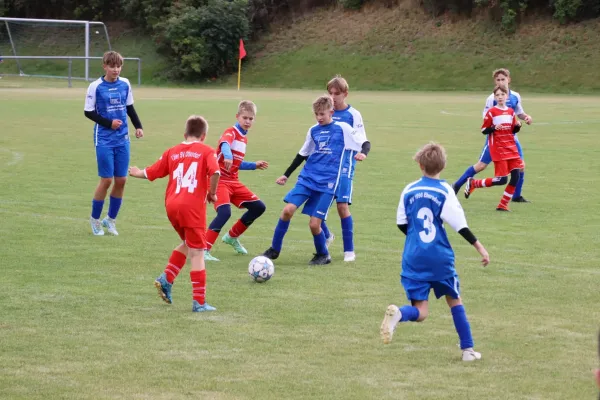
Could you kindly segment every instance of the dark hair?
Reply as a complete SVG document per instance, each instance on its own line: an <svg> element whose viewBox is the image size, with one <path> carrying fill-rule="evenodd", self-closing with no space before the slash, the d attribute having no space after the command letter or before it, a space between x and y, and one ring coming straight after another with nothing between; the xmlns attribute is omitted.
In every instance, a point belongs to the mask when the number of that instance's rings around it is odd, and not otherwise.
<svg viewBox="0 0 600 400"><path fill-rule="evenodd" d="M186 135L195 137L199 138L208 131L208 124L206 120L201 116L193 115L188 118L186 122L185 133Z"/></svg>

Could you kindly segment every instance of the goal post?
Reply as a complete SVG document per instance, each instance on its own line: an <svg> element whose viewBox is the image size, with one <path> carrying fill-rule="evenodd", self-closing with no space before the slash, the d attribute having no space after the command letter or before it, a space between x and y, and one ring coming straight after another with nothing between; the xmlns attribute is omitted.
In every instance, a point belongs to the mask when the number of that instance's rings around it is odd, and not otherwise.
<svg viewBox="0 0 600 400"><path fill-rule="evenodd" d="M16 38L11 28L11 24L29 24L34 25L36 24L44 26L49 24L53 26L78 26L84 28L83 42L84 50L84 59L85 65L84 69L85 81L89 80L90 74L89 64L90 56L90 25L103 30L107 46L107 50L111 50L110 39L106 25L102 22L96 21L74 20L42 19L18 18L0 17L0 24L4 25L11 50L19 72L19 75L23 76L25 75L34 76L34 74L26 74L19 60L20 55L15 42ZM57 54L45 54L42 56L54 56ZM78 56L75 54L69 54L72 56Z"/></svg>

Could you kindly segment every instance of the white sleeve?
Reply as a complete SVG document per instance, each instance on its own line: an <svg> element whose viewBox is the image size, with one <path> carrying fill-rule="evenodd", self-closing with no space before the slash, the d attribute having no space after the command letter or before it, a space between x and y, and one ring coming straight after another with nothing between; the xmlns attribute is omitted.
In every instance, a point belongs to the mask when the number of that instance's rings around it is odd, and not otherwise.
<svg viewBox="0 0 600 400"><path fill-rule="evenodd" d="M453 190L450 186L446 184L447 188L449 191L446 197L446 200L442 208L441 216L442 220L452 227L457 232L462 229L468 227L465 215L461 205Z"/></svg>
<svg viewBox="0 0 600 400"><path fill-rule="evenodd" d="M298 153L299 154L306 157L311 155L314 152L315 148L315 144L312 138L311 133L311 129L309 129L307 133L305 142L301 148Z"/></svg>
<svg viewBox="0 0 600 400"><path fill-rule="evenodd" d="M487 98L486 103L483 112L483 117L484 119L486 115L490 108L492 108L494 105L494 95L492 94Z"/></svg>
<svg viewBox="0 0 600 400"><path fill-rule="evenodd" d="M351 150L359 152L362 148L362 144L366 141L364 130L358 131L346 123L338 122L338 123L342 128L344 136L344 141L345 149Z"/></svg>
<svg viewBox="0 0 600 400"><path fill-rule="evenodd" d="M92 82L89 86L87 91L84 108L84 111L95 111L96 109L96 93L97 87L98 85L94 82Z"/></svg>
<svg viewBox="0 0 600 400"><path fill-rule="evenodd" d="M525 114L524 110L522 106L522 102L520 94L516 92L511 92L517 97L518 101L517 106L515 110L514 110L516 115L519 116L517 115Z"/></svg>
<svg viewBox="0 0 600 400"><path fill-rule="evenodd" d="M130 84L129 80L126 80L126 82L128 86L128 93L126 103L127 106L133 105L134 103L131 84Z"/></svg>
<svg viewBox="0 0 600 400"><path fill-rule="evenodd" d="M406 188L402 193L400 197L400 201L399 204L397 211L397 225L403 225L408 223L404 202Z"/></svg>
<svg viewBox="0 0 600 400"><path fill-rule="evenodd" d="M368 140L367 137L362 116L359 111L351 107L351 112L353 115L353 128L357 133L359 136L360 134L362 138L364 138L363 142Z"/></svg>

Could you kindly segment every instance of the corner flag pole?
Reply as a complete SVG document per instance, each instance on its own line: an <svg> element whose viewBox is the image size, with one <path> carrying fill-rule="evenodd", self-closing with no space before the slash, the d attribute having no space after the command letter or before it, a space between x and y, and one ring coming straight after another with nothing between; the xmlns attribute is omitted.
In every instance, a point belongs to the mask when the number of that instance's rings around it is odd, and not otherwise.
<svg viewBox="0 0 600 400"><path fill-rule="evenodd" d="M239 50L238 71L238 85L237 90L239 91L240 90L241 82L241 70L242 60L246 55L247 54L245 50L243 41L244 40L240 39Z"/></svg>

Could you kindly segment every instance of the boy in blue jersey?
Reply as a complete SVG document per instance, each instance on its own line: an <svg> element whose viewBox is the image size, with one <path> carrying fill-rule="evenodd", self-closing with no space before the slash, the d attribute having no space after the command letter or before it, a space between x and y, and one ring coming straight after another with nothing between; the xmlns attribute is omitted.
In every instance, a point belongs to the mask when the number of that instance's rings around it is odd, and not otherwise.
<svg viewBox="0 0 600 400"><path fill-rule="evenodd" d="M438 178L446 163L446 153L442 146L435 143L428 143L413 157L418 163L423 174L422 178L406 186L402 193L397 213L397 223L399 228L406 236L402 260L401 283L411 304L398 307L393 304L388 306L380 331L384 343L389 344L398 323L411 321L422 322L428 315L428 296L432 288L437 299L444 295L453 317L454 324L460 340L463 361L473 361L481 358L481 354L474 351L470 326L460 296L458 276L455 269L455 256L446 234L443 224L445 222L462 235L469 243L473 245L482 257L482 263L485 267L489 262L489 255L484 247L469 230L463 210L451 186Z"/></svg>
<svg viewBox="0 0 600 400"><path fill-rule="evenodd" d="M326 238L321 226L334 199L341 173L344 150L352 144L359 145L364 141L360 132L356 132L346 123L333 121L333 100L329 95L319 97L313 104L313 110L318 123L309 129L304 143L298 155L307 160L298 178L296 185L284 198L285 206L275 229L271 247L262 254L271 259L277 259L282 249L283 240L295 211L304 203L303 213L310 216L309 226L313 237L316 250L315 256L308 264L313 265L322 265L329 264L331 260L326 244Z"/></svg>
<svg viewBox="0 0 600 400"><path fill-rule="evenodd" d="M353 219L348 206L352 203L353 181L357 161L363 161L370 151L371 145L367 139L361 114L354 108L346 103L349 87L347 81L338 74L327 83L327 90L333 101L334 107L333 121L348 123L363 141L359 144L352 142L344 151L342 168L339 183L335 195L338 213L341 221L344 255L344 262L350 262L355 261L356 257L354 249L353 232ZM306 158L299 154L285 172L276 182L283 185L292 173ZM321 226L325 234L327 248L334 241L334 234L329 231L324 219Z"/></svg>
<svg viewBox="0 0 600 400"><path fill-rule="evenodd" d="M476 164L468 168L458 180L452 186L457 194L461 187L466 183L468 179L473 177L478 173L482 171L490 164L492 160L486 138L486 144L485 144L479 160ZM510 90L506 104L508 107L513 109L518 118L522 120L529 125L532 123L532 117L524 112L522 105L520 94L515 91ZM511 81L509 69L502 68L493 71L493 77L495 86L502 86L508 88ZM522 196L522 189L524 182L524 169L521 170L519 178L512 201L514 202L529 203L529 201ZM497 105L493 93L487 98L483 113L483 119L491 107ZM520 158L524 160L522 149L517 137L515 136Z"/></svg>
<svg viewBox="0 0 600 400"><path fill-rule="evenodd" d="M93 234L99 236L104 235L104 226L109 234L118 235L115 222L121 205L127 176L130 156L130 144L128 130L127 116L129 116L136 130L135 135L137 139L144 136L141 122L134 108L132 90L129 80L119 76L123 65L123 57L115 51L109 51L103 55L103 68L106 74L90 84L87 93L84 111L85 116L95 122L94 129L94 142L100 181L95 190L92 202L92 210L90 221ZM114 178L114 182L110 197L109 209L107 217L100 221L105 198Z"/></svg>

